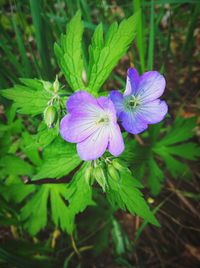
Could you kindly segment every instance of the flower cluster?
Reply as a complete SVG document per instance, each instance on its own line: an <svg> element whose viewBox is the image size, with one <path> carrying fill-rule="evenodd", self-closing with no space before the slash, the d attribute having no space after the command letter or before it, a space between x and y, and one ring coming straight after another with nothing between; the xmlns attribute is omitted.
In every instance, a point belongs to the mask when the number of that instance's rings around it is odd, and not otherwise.
<svg viewBox="0 0 200 268"><path fill-rule="evenodd" d="M121 122L124 129L128 132L133 134L137 134L147 129L148 124L154 124L160 122L166 116L168 109L167 104L159 99L158 99L163 93L166 85L165 78L156 71L149 71L140 76L135 68L129 68L128 73L126 87L124 94L122 94L115 90L111 92L109 97L101 97L96 99L88 93L83 91L80 91L72 95L67 102L67 107L68 113L61 121L60 128L60 132L63 138L68 142L77 143L77 152L82 160L94 160L102 156L106 149L113 155L117 156L123 152L124 148L124 144L121 131L117 121L117 116Z"/></svg>

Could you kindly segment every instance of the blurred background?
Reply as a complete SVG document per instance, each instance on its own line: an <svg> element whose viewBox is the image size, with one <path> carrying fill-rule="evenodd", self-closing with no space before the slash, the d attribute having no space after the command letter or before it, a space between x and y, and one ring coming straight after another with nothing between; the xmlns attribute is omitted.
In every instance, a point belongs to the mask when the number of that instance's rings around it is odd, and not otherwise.
<svg viewBox="0 0 200 268"><path fill-rule="evenodd" d="M121 60L104 86L104 90L124 88L127 67L134 65L141 73L148 70L157 70L164 74L168 83L164 98L170 106L168 124L173 124L175 117L179 116L184 119L196 118L195 122L190 125L194 127L192 141L198 144L200 137L199 118L200 102L200 1L168 0L98 1L72 0L9 0L0 0L0 89L6 89L19 82L19 77L36 78L53 81L60 71L54 55L53 44L60 39L60 35L65 32L67 23L80 8L85 29L83 41L84 63L86 67L88 60L88 47L96 25L102 22L105 30L114 22L130 16L141 7L142 14L138 27L137 36L131 49ZM109 220L112 214L102 195L101 206L89 209L77 218L77 224L79 229L78 246L82 251L82 256L77 256L68 236L58 230L48 227L37 236L31 237L21 227L18 218L19 205L8 201L0 194L0 267L115 267L146 267L150 268L165 267L199 267L200 259L200 215L199 210L200 188L199 180L200 172L198 161L184 160L191 171L189 177L183 179L183 174L176 171L174 176L169 172L165 172L165 178L167 182L158 196L149 195L148 190L145 195L149 203L158 210L156 215L162 227L158 228L147 225L141 225L139 219L127 213L118 212L113 219ZM1 122L0 131L5 133L5 124L10 103L1 97L0 114ZM4 148L8 139L4 137L1 141L1 157L4 153ZM179 123L176 127L176 132L189 131ZM12 129L15 135L20 127L18 122ZM2 193L4 189L3 180L6 174L3 174L0 188ZM65 80L61 76L61 81L65 85Z"/></svg>

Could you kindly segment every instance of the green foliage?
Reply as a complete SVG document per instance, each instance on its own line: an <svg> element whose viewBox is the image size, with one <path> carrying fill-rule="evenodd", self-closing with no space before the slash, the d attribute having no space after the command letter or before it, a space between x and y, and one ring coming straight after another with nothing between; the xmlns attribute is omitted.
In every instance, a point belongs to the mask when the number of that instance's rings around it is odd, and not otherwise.
<svg viewBox="0 0 200 268"><path fill-rule="evenodd" d="M82 78L83 66L82 53L82 49L81 45L83 30L83 24L81 20L81 14L79 10L67 26L67 28L66 35L61 35L60 47L57 43L55 43L54 48L55 53L57 58L57 60L64 75L66 80L70 86L74 91L84 89L85 87Z"/></svg>
<svg viewBox="0 0 200 268"><path fill-rule="evenodd" d="M0 159L1 175L2 178L8 175L30 175L33 173L33 169L31 165L20 158L13 155L6 155Z"/></svg>
<svg viewBox="0 0 200 268"><path fill-rule="evenodd" d="M54 263L55 262L51 259L46 257L47 256L42 256L38 258L34 256L36 251L40 250L39 248L31 244L32 248L33 249L29 251L25 249L25 246L27 247L27 243L24 247L22 240L21 241L17 243L13 242L15 249L10 246L11 250L6 248L0 247L0 260L1 266L2 268L7 267L28 268L26 267L35 268L35 267L42 268L42 267L53 268L52 263ZM16 252L16 248L19 250L17 251L21 250L21 252ZM27 252L24 255L23 252Z"/></svg>
<svg viewBox="0 0 200 268"><path fill-rule="evenodd" d="M70 209L69 208L66 204L67 203L66 198L66 194L67 186L66 184L54 185L53 184L48 186L50 190L50 201L51 207L52 219L54 223L56 226L61 228L61 230L66 231L70 233L73 228L74 222L74 218L70 215L72 214Z"/></svg>
<svg viewBox="0 0 200 268"><path fill-rule="evenodd" d="M122 227L120 225L117 221L118 220L113 219L112 222L113 227L112 230L112 239L114 244L115 252L116 255L124 255L131 246L127 236L123 231Z"/></svg>
<svg viewBox="0 0 200 268"><path fill-rule="evenodd" d="M92 198L92 191L91 187L87 184L83 176L85 169L84 165L74 176L70 183L71 184L44 184L38 187L36 192L32 196L28 203L22 208L21 213L21 218L24 223L24 226L32 236L36 234L47 225L48 213L48 200L50 199L51 212L51 216L53 221L56 226L69 233L73 232L74 226L74 221L75 215L85 210L87 206L93 205L95 204Z"/></svg>
<svg viewBox="0 0 200 268"><path fill-rule="evenodd" d="M75 146L76 145L67 143L60 138L57 138L54 142L44 149L43 154L43 158L42 165L38 167L38 173L31 179L36 180L44 178L60 178L67 175L78 166L81 162L81 161L78 155L77 155Z"/></svg>
<svg viewBox="0 0 200 268"><path fill-rule="evenodd" d="M137 20L140 12L138 12L126 20L123 20L120 24L114 23L111 25L105 38L103 36L103 28L102 23L98 25L94 33L91 44L89 48L89 60L88 83L87 90L95 94L96 94L120 59L124 55L131 44L135 36L137 27ZM72 19L68 25L66 35L61 36L60 46L56 43L54 47L55 52L58 62L65 77L70 86L74 91L81 90L85 88L82 78L83 67L81 43L82 39L83 29L80 12L77 12L73 19Z"/></svg>
<svg viewBox="0 0 200 268"><path fill-rule="evenodd" d="M49 189L47 185L42 185L39 189L33 196L26 204L22 209L21 212L21 219L22 221L26 221L24 224L25 229L27 229L30 234L34 236L35 234L46 226L47 222L47 202L49 193Z"/></svg>
<svg viewBox="0 0 200 268"><path fill-rule="evenodd" d="M36 79L21 79L21 82L25 85L16 85L12 88L3 90L1 90L2 97L3 96L8 99L14 101L15 105L19 112L20 113L28 115L32 115L34 116L43 113L47 105L48 101L52 98L52 94L51 93L44 90L43 85L41 81Z"/></svg>
<svg viewBox="0 0 200 268"><path fill-rule="evenodd" d="M91 45L89 48L89 53L90 59L89 59L88 90L94 93L98 92L100 88L108 77L113 69L121 58L125 53L131 44L136 34L137 26L137 22L140 12L134 13L134 15L127 19L122 21L119 25L115 22L110 27L104 40L103 37L103 27L101 23L96 29L93 36Z"/></svg>
<svg viewBox="0 0 200 268"><path fill-rule="evenodd" d="M196 124L196 118L185 119L177 117L174 123L174 125L167 128L162 129L162 123L150 127L149 132L149 140L144 140L144 145L140 145L135 141L129 141L129 147L127 151L122 155L122 158L127 159L132 166L132 170L136 178L142 180L146 173L148 180L148 184L150 188L153 195L157 195L161 189L161 185L164 181L165 176L164 173L165 169L175 178L179 177L184 178L191 176L191 174L188 164L183 160L196 160L200 155L200 148L196 143L188 141L194 134L193 130ZM159 135L162 131L162 136ZM179 158L182 159L180 162Z"/></svg>
<svg viewBox="0 0 200 268"><path fill-rule="evenodd" d="M125 169L126 170L121 170L120 173L121 181L119 181L110 177L108 179L108 184L109 186L107 191L107 195L108 199L112 205L113 207L118 208L118 207L124 210L127 209L130 213L138 215L147 221L157 226L159 226L158 222L149 208L143 197L143 196L140 190L143 186L135 179L132 176L130 172L129 172Z"/></svg>
<svg viewBox="0 0 200 268"><path fill-rule="evenodd" d="M69 203L69 208L72 218L74 218L76 214L85 210L87 206L95 205L95 203L92 199L92 190L91 186L89 186L84 177L85 171L87 164L84 164L76 173L68 186L67 191L67 195Z"/></svg>

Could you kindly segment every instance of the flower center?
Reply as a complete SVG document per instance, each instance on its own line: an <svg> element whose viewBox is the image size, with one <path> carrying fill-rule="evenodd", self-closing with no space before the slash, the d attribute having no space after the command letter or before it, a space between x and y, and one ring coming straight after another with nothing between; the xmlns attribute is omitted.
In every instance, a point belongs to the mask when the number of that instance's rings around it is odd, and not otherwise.
<svg viewBox="0 0 200 268"><path fill-rule="evenodd" d="M137 97L133 95L131 96L126 97L125 102L125 107L130 110L134 109L135 108L140 105L140 102L139 97Z"/></svg>
<svg viewBox="0 0 200 268"><path fill-rule="evenodd" d="M102 116L96 123L97 124L103 124L108 125L110 121L109 117L106 115Z"/></svg>

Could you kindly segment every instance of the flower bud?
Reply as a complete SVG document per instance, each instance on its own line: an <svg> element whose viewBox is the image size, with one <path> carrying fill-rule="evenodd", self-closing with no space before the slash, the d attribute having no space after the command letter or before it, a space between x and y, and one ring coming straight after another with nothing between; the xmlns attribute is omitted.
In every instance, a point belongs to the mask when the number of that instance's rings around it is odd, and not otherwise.
<svg viewBox="0 0 200 268"><path fill-rule="evenodd" d="M93 177L92 179L93 168L94 167L90 166L85 170L84 176L85 178L85 180L89 186L90 185L93 183L93 179L92 181Z"/></svg>
<svg viewBox="0 0 200 268"><path fill-rule="evenodd" d="M109 164L107 168L108 169L108 173L113 180L120 181L121 177L120 179L120 175L116 168L111 164Z"/></svg>
<svg viewBox="0 0 200 268"><path fill-rule="evenodd" d="M52 83L51 83L47 81L42 81L44 89L47 91L52 91Z"/></svg>
<svg viewBox="0 0 200 268"><path fill-rule="evenodd" d="M58 76L56 74L56 78L53 84L53 88L55 93L57 93L60 87L60 84L58 80Z"/></svg>
<svg viewBox="0 0 200 268"><path fill-rule="evenodd" d="M46 124L49 128L52 128L54 123L56 122L57 118L57 111L55 107L51 105L47 107L44 112L44 120Z"/></svg>
<svg viewBox="0 0 200 268"><path fill-rule="evenodd" d="M94 171L94 176L99 185L101 186L104 192L105 192L105 190L107 183L105 175L103 170L102 167L99 166L95 168Z"/></svg>
<svg viewBox="0 0 200 268"><path fill-rule="evenodd" d="M119 162L117 159L114 159L112 162L112 163L115 168L116 169L120 171L125 169L124 168Z"/></svg>

